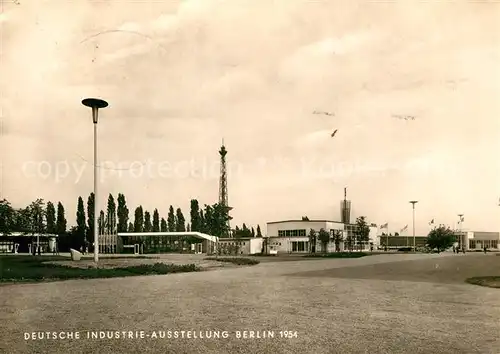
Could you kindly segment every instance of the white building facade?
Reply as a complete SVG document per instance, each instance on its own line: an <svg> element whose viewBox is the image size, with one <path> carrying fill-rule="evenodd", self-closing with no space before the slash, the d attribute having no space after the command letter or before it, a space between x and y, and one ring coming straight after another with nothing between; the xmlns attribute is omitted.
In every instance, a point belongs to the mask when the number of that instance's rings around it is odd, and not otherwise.
<svg viewBox="0 0 500 354"><path fill-rule="evenodd" d="M462 241L466 248L466 250L481 250L485 248L489 250L500 250L500 232L470 231L466 231L458 234L463 234L462 238L467 240L464 242Z"/></svg>
<svg viewBox="0 0 500 354"><path fill-rule="evenodd" d="M345 240L350 236L355 239L356 224L345 224L340 222L327 220L286 220L286 221L267 222L267 253L271 253L275 252L282 253L305 253L336 252L336 246L333 240L333 233L341 231L343 240L339 245L339 251L344 251L345 245ZM311 228L317 233L322 229L328 232L332 237L325 250L322 249L323 245L318 239L316 243L310 244L309 236ZM355 250L369 250L372 248L377 249L379 240L377 237L377 226L369 226L370 230L369 238L369 242L361 245L355 244Z"/></svg>
<svg viewBox="0 0 500 354"><path fill-rule="evenodd" d="M220 238L218 244L219 249L220 247L221 254L231 254L235 253L239 255L248 255L257 254L262 252L263 237L245 237L243 238Z"/></svg>

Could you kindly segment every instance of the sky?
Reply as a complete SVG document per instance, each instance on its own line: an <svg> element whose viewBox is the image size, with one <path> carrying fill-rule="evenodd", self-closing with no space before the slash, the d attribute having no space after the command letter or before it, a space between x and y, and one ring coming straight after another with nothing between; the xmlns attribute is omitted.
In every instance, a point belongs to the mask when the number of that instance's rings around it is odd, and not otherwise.
<svg viewBox="0 0 500 354"><path fill-rule="evenodd" d="M415 215L417 235L429 232L429 221L456 226L457 214L464 214L463 230L498 231L500 227L500 120L500 32L498 28L500 4L490 1L340 1L254 0L118 1L2 0L0 85L1 131L1 195L20 208L37 198L65 204L69 225L74 224L77 198L83 195L85 202L93 187L93 129L90 109L80 103L86 96L108 100L110 106L100 111L98 127L98 201L104 210L108 194L125 193L131 216L139 204L151 212L156 207L164 218L171 204L189 214L189 201L194 198L207 205L218 201L219 151L223 139L228 152L228 191L234 224L261 225L264 232L266 222L299 218L339 220L345 186L352 205L352 219L364 214L370 223L389 223L389 232L397 232L412 221L411 200L418 200ZM406 120L397 116L414 116Z"/></svg>

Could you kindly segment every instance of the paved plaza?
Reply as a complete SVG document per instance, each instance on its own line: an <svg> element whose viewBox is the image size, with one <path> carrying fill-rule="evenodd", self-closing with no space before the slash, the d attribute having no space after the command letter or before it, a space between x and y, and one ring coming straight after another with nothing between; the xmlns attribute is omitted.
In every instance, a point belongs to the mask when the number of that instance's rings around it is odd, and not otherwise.
<svg viewBox="0 0 500 354"><path fill-rule="evenodd" d="M308 353L500 353L500 290L464 284L465 277L500 274L500 257L480 254L455 255L449 254L429 254L378 255L355 259L327 259L279 262L266 261L256 266L212 270L204 272L125 278L82 280L34 284L0 286L0 352L13 353ZM143 338L127 339L86 339L86 331L142 331L148 336L154 331L159 335L161 331L228 331L230 337L217 339ZM80 339L62 339L24 340L24 332L80 332ZM235 331L274 331L275 338L248 339L236 338ZM280 338L280 331L297 331L297 338ZM187 263L200 256L176 256L185 258Z"/></svg>

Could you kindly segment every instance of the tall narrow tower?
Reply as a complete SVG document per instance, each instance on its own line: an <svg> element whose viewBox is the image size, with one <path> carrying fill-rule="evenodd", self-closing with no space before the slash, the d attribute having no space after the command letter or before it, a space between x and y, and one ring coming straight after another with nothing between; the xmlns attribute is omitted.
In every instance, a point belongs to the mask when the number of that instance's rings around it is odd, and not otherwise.
<svg viewBox="0 0 500 354"><path fill-rule="evenodd" d="M219 193L219 204L225 206L228 212L233 208L229 207L228 200L227 178L226 159L227 151L224 145L224 141L222 139L222 145L219 151L221 161L220 164L220 170ZM227 225L227 229L230 230L230 225L228 219ZM222 237L228 237L231 235L227 234L228 235L222 235Z"/></svg>
<svg viewBox="0 0 500 354"><path fill-rule="evenodd" d="M349 224L350 222L351 200L347 200L347 188L348 187L344 188L344 200L341 201L341 222L345 224Z"/></svg>

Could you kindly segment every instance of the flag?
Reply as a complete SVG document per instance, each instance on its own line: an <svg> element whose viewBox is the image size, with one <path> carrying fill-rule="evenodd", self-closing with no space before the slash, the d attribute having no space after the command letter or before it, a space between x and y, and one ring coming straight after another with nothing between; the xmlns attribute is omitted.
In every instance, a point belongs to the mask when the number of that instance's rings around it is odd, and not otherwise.
<svg viewBox="0 0 500 354"><path fill-rule="evenodd" d="M387 229L388 227L388 223L384 223L386 224L381 225L380 228L383 229Z"/></svg>
<svg viewBox="0 0 500 354"><path fill-rule="evenodd" d="M433 219L429 222L429 226L430 225L434 224L434 219Z"/></svg>
<svg viewBox="0 0 500 354"><path fill-rule="evenodd" d="M403 232L407 230L408 229L408 225L405 226L405 227L401 229L401 232Z"/></svg>

